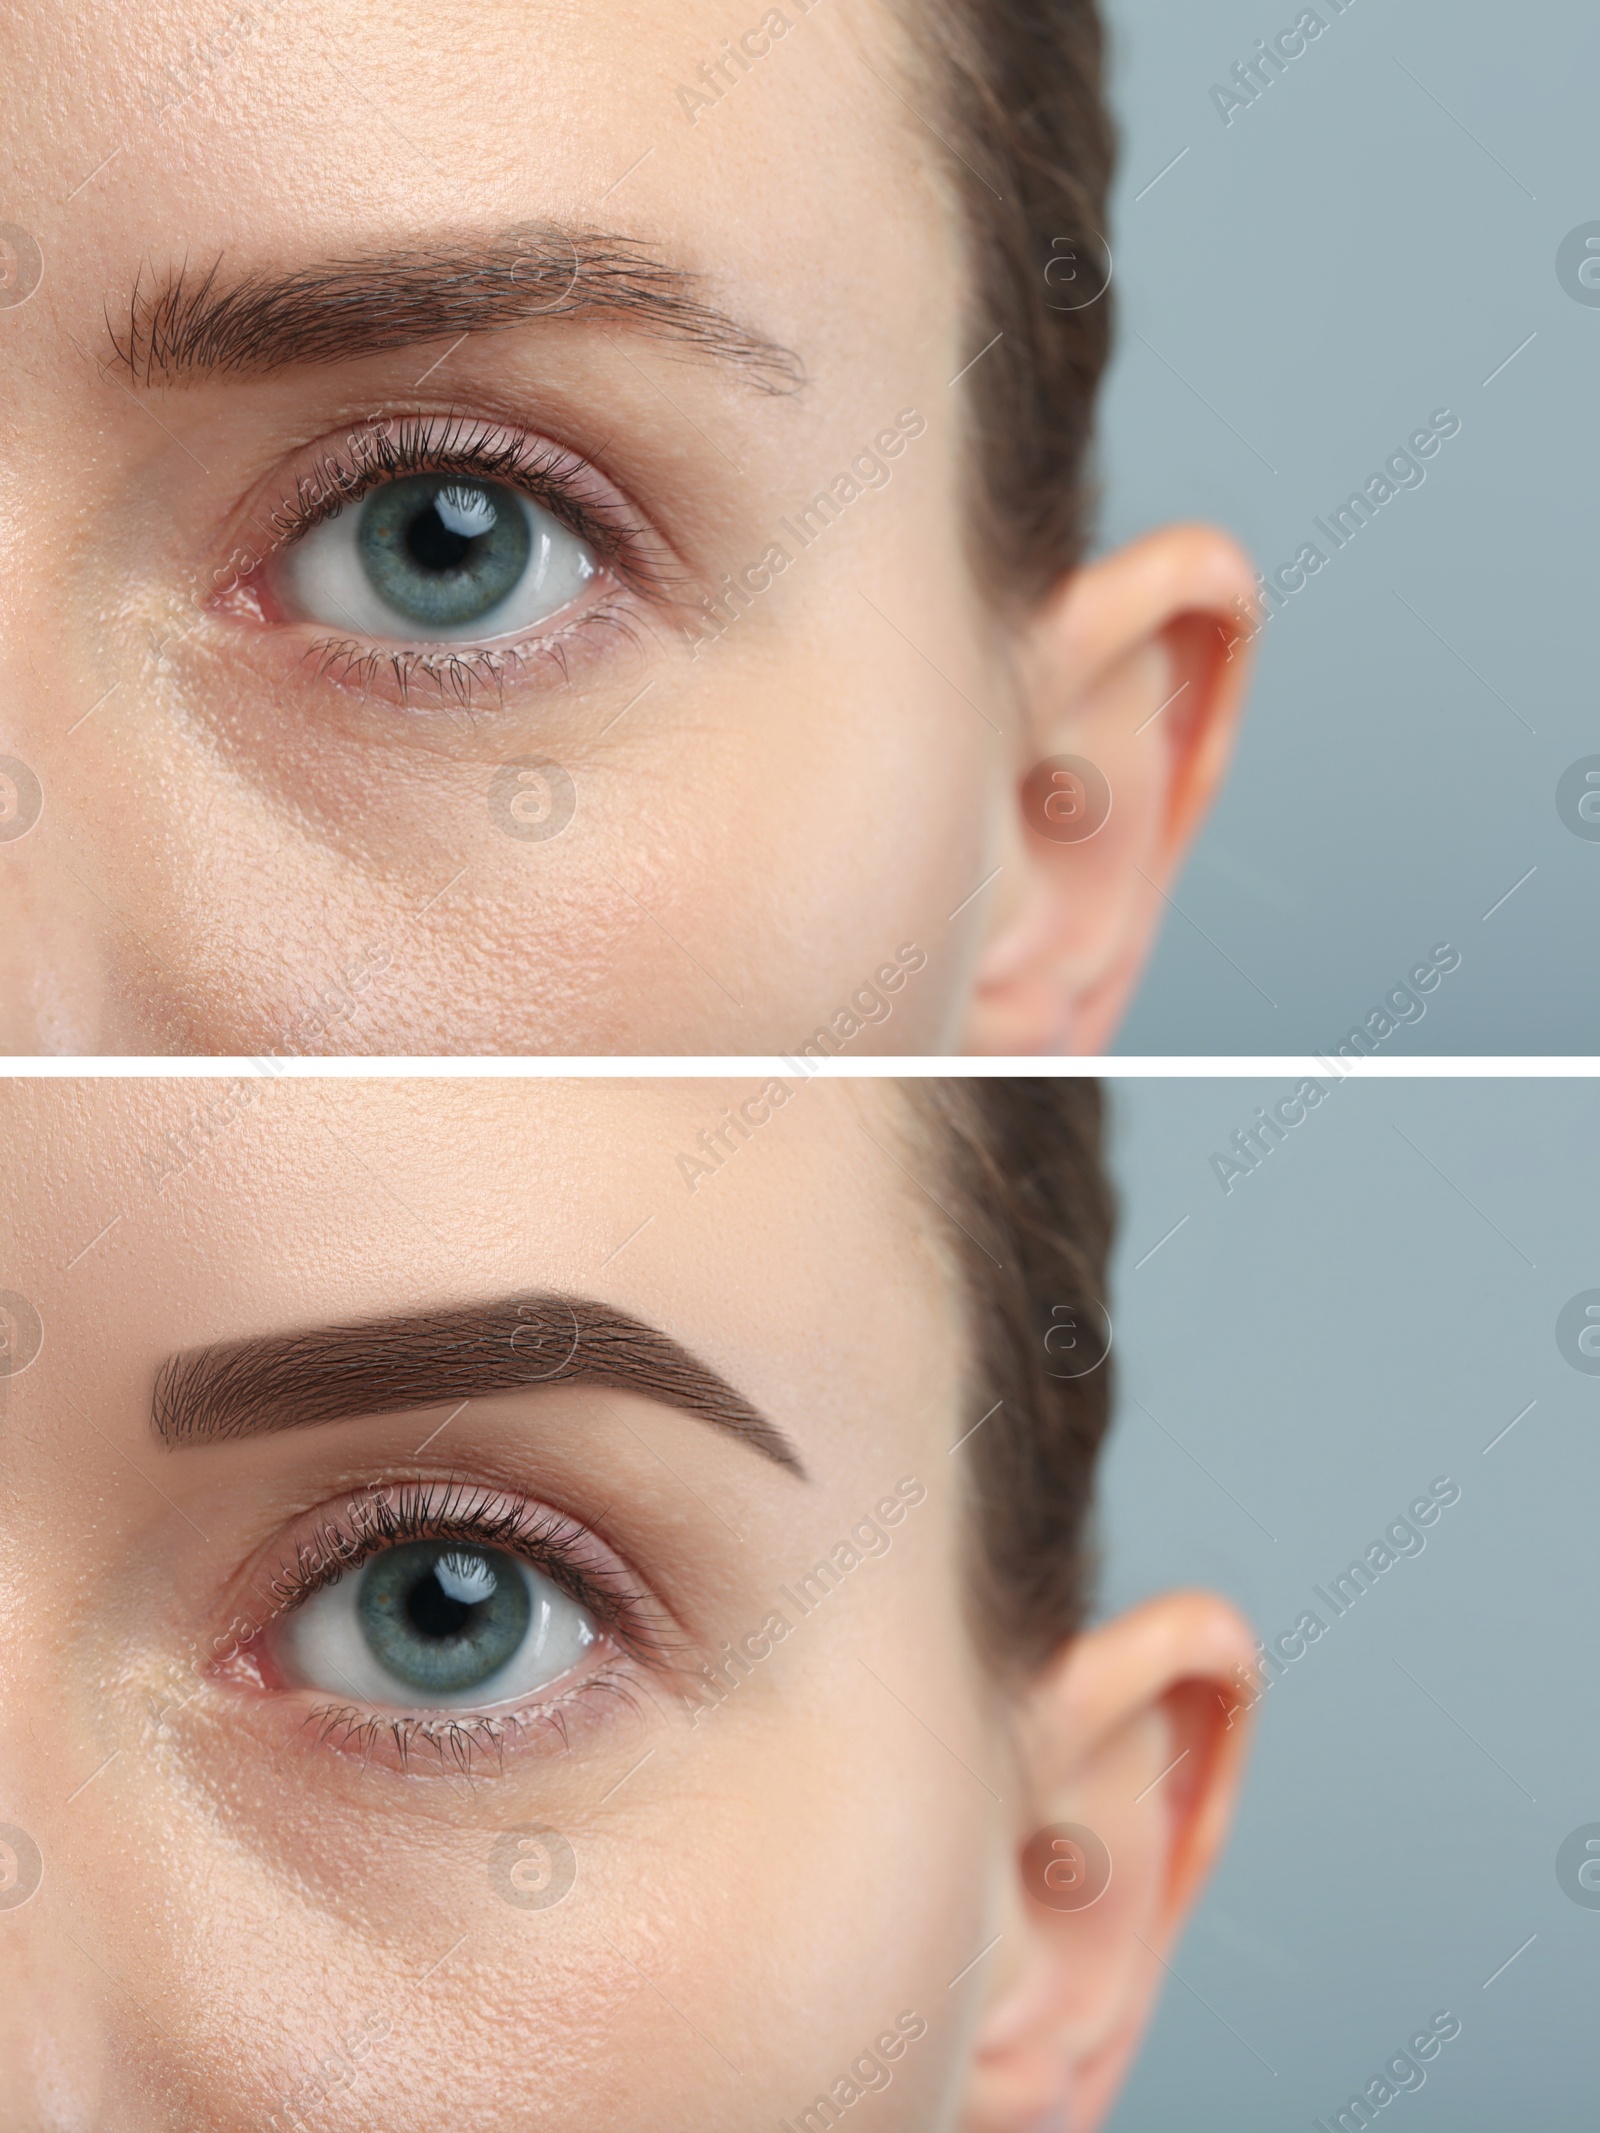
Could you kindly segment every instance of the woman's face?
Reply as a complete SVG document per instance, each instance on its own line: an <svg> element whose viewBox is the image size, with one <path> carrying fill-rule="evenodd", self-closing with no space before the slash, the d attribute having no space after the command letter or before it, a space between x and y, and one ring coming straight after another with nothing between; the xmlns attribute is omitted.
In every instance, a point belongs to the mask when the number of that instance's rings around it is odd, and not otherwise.
<svg viewBox="0 0 1600 2133"><path fill-rule="evenodd" d="M170 1084L10 1085L5 1279L13 1351L2 1434L0 1821L28 1833L45 1860L39 1895L0 1921L0 2125L23 2127L497 2126L743 2129L795 2117L860 2059L877 2126L948 2126L988 1966L951 1985L992 1938L1004 1752L961 1623L955 1537L959 1393L948 1296L905 1173L892 1090L804 1086L776 1109L751 1084L245 1086L201 1128L195 1101ZM457 1398L462 1329L547 1290L594 1301L579 1352L630 1353L603 1380ZM172 1386L155 1430L152 1391L165 1358L248 1336L306 1335L263 1406L268 1361L251 1360L251 1411L225 1422L222 1379ZM411 1332L403 1397L443 1397L384 1415L355 1381L375 1360L324 1329L456 1312L449 1339ZM711 1398L631 1346L592 1329L621 1313L673 1339L732 1388ZM570 1349L531 1305L525 1321L554 1378ZM722 1167L689 1189L680 1160L722 1132ZM518 1587L507 1543L514 1529L552 1571ZM417 1545L423 1503L454 1545ZM332 1577L284 1616L280 1590Z"/></svg>
<svg viewBox="0 0 1600 2133"><path fill-rule="evenodd" d="M800 1042L910 943L926 963L893 999L892 1048L939 1049L983 926L982 899L951 920L991 865L981 800L1003 768L990 723L952 483L960 354L946 223L884 75L901 64L864 7L791 4L782 36L761 8L475 6L408 13L250 2L97 21L49 6L7 28L14 213L42 248L40 294L0 323L4 342L5 737L47 788L34 896L67 955L25 988L39 1047L245 1052L292 1047L318 1011L330 1030L297 1048L755 1052ZM326 363L262 342L248 370L131 374L107 334L187 261L190 289L220 257L217 290L351 262L391 297L398 347ZM409 417L427 447L481 445L458 463L457 539L470 541L504 469L536 469L577 526L544 512L454 593L450 666L405 665L446 594L416 549L451 532L422 492L396 502L392 540L347 508L290 571L258 562L323 462L354 472L374 416ZM681 268L736 318L719 340L667 332L644 305L540 319L571 284L571 252L530 239L527 324L492 334L441 333L384 263L398 251L489 255L537 224L637 238L662 263L661 296ZM722 636L692 637L699 593L762 576ZM854 464L855 501L785 533ZM739 333L793 352L807 386L736 344ZM742 75L723 49L747 30L762 53ZM732 77L717 100L699 73L721 59ZM507 652L498 686L476 646Z"/></svg>
<svg viewBox="0 0 1600 2133"><path fill-rule="evenodd" d="M1049 742L968 567L962 266L926 123L908 104L901 41L870 0L712 6L385 8L178 2L131 16L39 6L5 25L7 196L0 238L0 860L7 870L2 1039L12 1051L774 1053L832 1034L824 1049L907 1052L1104 1040L1158 909L1168 742L1205 691L1151 725L1177 669L1151 669L1094 751L1117 802L1091 850L1027 830L1018 785ZM998 939L1008 984L1037 946L1027 851L1072 874L1076 927L1052 998L974 1031L971 998ZM1081 1030L1062 1001L1098 1002Z"/></svg>
<svg viewBox="0 0 1600 2133"><path fill-rule="evenodd" d="M904 1095L893 1083L334 1083L10 1082L0 1093L7 1158L0 1222L0 2128L15 2132L360 2125L675 2133L854 2122L911 2133L1034 2133L1044 2123L1098 2124L1133 2050L1169 1942L1223 1824L1249 1634L1216 1602L1176 1597L1076 1640L1024 1690L1001 1693L969 1634L964 1441L988 1419L964 1383L960 1301ZM1087 1909L1030 1879L1060 1826L1093 1829L1114 1869Z"/></svg>

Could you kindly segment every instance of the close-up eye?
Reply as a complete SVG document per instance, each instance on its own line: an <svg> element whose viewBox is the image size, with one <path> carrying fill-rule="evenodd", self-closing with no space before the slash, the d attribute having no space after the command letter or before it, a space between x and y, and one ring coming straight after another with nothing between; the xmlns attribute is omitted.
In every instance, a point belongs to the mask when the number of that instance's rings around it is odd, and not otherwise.
<svg viewBox="0 0 1600 2133"><path fill-rule="evenodd" d="M530 498L507 484L450 473L420 473L380 484L358 501L326 517L281 555L278 587L292 617L354 630L373 638L445 640L505 637L535 626L574 602L599 567L591 546Z"/></svg>
<svg viewBox="0 0 1600 2133"><path fill-rule="evenodd" d="M284 1619L279 1660L293 1684L380 1705L439 1708L503 1704L533 1695L578 1667L598 1636L596 1621L585 1608L513 1553L453 1540L424 1540L386 1549L315 1593Z"/></svg>

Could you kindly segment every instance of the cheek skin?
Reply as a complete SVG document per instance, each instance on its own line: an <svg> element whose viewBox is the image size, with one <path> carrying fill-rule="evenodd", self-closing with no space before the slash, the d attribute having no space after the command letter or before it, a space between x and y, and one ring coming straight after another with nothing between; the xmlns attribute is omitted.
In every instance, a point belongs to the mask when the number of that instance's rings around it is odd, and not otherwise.
<svg viewBox="0 0 1600 2133"><path fill-rule="evenodd" d="M106 1048L210 1051L780 1051L804 1042L909 942L927 962L894 996L892 1013L850 1040L855 1053L948 1048L988 905L970 894L988 870L984 838L999 806L1000 747L972 709L851 594L850 572L879 546L911 539L892 488L855 549L755 614L694 661L673 655L622 737L596 741L594 707L550 701L544 729L502 745L570 764L578 809L558 839L525 844L495 831L485 800L494 765L412 747L392 731L319 729L296 702L264 724L236 660L187 657L106 705L51 799L63 839L21 848L78 923L67 976L80 1019ZM935 643L939 664L979 695L976 629ZM909 581L942 559L910 550L878 592L887 611L910 609ZM139 795L137 806L107 807L109 793Z"/></svg>
<svg viewBox="0 0 1600 2133"><path fill-rule="evenodd" d="M876 2100L874 2123L906 2133L950 2128L982 1973L949 1990L994 1931L983 1910L995 1776L952 1601L947 1529L906 1524L889 1551L803 1621L728 1703L691 1726L681 1712L650 1723L655 1752L637 1773L642 1738L474 1785L319 1784L309 1765L263 1756L205 1691L164 1711L155 1683L123 1683L116 1733L127 1747L60 1822L50 1857L60 1902L33 1922L42 1937L67 1932L137 1998L137 2009L70 1948L49 1950L75 1976L103 2091L196 2110L221 2133L260 2127L312 2078L328 2060L378 2018L386 2026L347 2089L355 2120L418 2133L445 2123L469 2133L514 2123L556 2133L608 2123L640 2133L737 2133L800 2111L907 2009L928 2022ZM487 1861L499 1831L526 1825L563 1831L578 1863L572 1892L549 1910L514 1909L491 1890ZM92 1726L52 1744L67 1769L103 1752ZM933 1740L882 1684L912 1684L940 1737ZM49 1708L44 1680L25 1685L30 1710ZM911 1515L949 1520L936 1502Z"/></svg>
<svg viewBox="0 0 1600 2133"><path fill-rule="evenodd" d="M676 739L582 778L579 816L551 846L517 844L484 827L480 774L430 767L398 796L359 765L319 764L306 789L340 810L344 848L263 806L204 763L148 764L150 785L182 802L204 827L193 837L158 819L101 837L93 874L129 917L126 926L68 875L58 886L80 921L69 984L99 1047L246 1054L269 1051L763 1052L803 1044L909 943L926 961L893 996L893 1012L850 1041L855 1053L947 1049L983 916L982 898L950 920L984 872L980 825L969 810L985 773L979 751L917 719L916 675L856 670L870 697L819 713L831 676L785 684L762 671L763 713L788 736L701 735L690 750ZM57 794L59 811L94 808L112 769L86 765L81 786ZM155 937L142 942L133 913L165 913ZM719 707L702 700L696 718L708 725ZM898 691L904 714L883 711Z"/></svg>
<svg viewBox="0 0 1600 2133"><path fill-rule="evenodd" d="M52 1856L63 1887L75 1892L74 1937L137 1991L147 2022L83 1962L82 1992L109 2093L203 2097L205 2123L223 2133L261 2126L320 2059L379 2015L393 2025L352 2094L359 2119L409 2133L447 2123L468 2133L515 2123L565 2133L601 2122L648 2133L678 2133L687 2114L710 2133L734 2133L800 2110L907 2008L926 2015L930 2033L899 2062L876 2123L918 2133L942 2126L962 2040L947 1983L984 1943L951 1931L962 1906L947 1867L953 1844L975 1850L970 1808L945 1787L897 1786L892 1811L863 1817L848 1781L818 1784L816 1735L783 1733L790 1772L749 1764L700 1774L678 1799L657 1804L647 1795L600 1827L542 1797L505 1803L504 1823L576 1828L580 1882L552 1911L515 1911L486 1893L484 1867L493 1833L317 1822L307 1831L176 1811L169 1787L112 1785ZM826 1736L848 1755L863 1748L834 1711ZM770 1785L765 1806L750 1807L747 1780ZM115 1864L133 1849L143 1868L135 1879ZM158 1861L159 1903L151 1902L150 1862ZM151 1826L151 1804L167 1806L162 1829Z"/></svg>

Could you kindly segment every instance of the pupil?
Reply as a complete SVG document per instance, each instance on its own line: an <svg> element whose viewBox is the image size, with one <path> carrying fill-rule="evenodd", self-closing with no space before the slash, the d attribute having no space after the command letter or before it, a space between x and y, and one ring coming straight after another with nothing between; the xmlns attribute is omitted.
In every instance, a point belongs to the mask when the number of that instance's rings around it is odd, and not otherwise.
<svg viewBox="0 0 1600 2133"><path fill-rule="evenodd" d="M539 1632L532 1578L515 1559L501 1552L448 1542L430 1541L395 1546L370 1559L363 1569L357 1595L358 1617L369 1650L394 1680L409 1690L448 1697L466 1695L494 1678Z"/></svg>
<svg viewBox="0 0 1600 2133"><path fill-rule="evenodd" d="M407 1596L406 1609L409 1620L417 1631L430 1638L441 1639L457 1636L477 1611L476 1603L460 1601L444 1591L436 1574L431 1569L425 1577L418 1580Z"/></svg>
<svg viewBox="0 0 1600 2133"><path fill-rule="evenodd" d="M536 550L533 509L505 486L434 475L401 478L375 489L364 499L357 524L358 548L369 583L386 605L409 624L450 633L472 626L487 617L527 579L530 568L542 569L546 537Z"/></svg>
<svg viewBox="0 0 1600 2133"><path fill-rule="evenodd" d="M423 568L436 573L457 569L475 546L475 537L454 532L444 524L436 507L432 503L413 519L406 532L406 546L413 560Z"/></svg>

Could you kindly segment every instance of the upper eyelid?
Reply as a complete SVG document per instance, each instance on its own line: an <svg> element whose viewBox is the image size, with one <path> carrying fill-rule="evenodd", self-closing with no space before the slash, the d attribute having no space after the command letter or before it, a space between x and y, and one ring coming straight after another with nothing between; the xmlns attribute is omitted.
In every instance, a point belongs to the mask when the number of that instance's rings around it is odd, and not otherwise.
<svg viewBox="0 0 1600 2133"><path fill-rule="evenodd" d="M514 1553L595 1615L600 1625L632 1659L670 1663L670 1612L617 1552L584 1520L514 1491L451 1477L429 1477L372 1484L356 1495L303 1512L257 1554L230 1608L246 1595L262 1604L262 1617L235 1648L249 1646L307 1600L388 1547L424 1536L459 1538ZM336 1529L349 1533L337 1514L364 1498L372 1503L374 1519L385 1499L399 1497L404 1508L407 1491L418 1501L400 1513L397 1529L367 1535L347 1555L331 1552L315 1574L306 1574L306 1552ZM552 1570L570 1569L575 1546L590 1543L603 1560L566 1582ZM542 1551L519 1545L509 1529L520 1520L522 1540L530 1539L532 1525L546 1521L541 1538L552 1544ZM489 1505L510 1507L491 1521ZM566 1544L558 1557L557 1538Z"/></svg>
<svg viewBox="0 0 1600 2133"><path fill-rule="evenodd" d="M254 539L232 548L227 566L213 574L213 599L245 582L306 534L383 483L415 472L450 471L519 487L589 545L630 591L661 598L683 575L668 541L589 456L529 428L453 409L376 416L302 448L258 485L235 526L253 529Z"/></svg>
<svg viewBox="0 0 1600 2133"><path fill-rule="evenodd" d="M446 418L443 433L426 434L427 418L404 418L401 441L386 464L364 466L351 463L349 480L337 484L337 493L308 494L317 477L332 467L332 454L323 457L314 473L300 476L293 499L278 506L278 514L286 521L291 515L297 528L335 514L386 481L428 468L451 472L479 471L487 477L490 467L509 482L516 477L554 491L565 472L582 470L582 458L557 445L529 441L526 459L516 447L491 452L483 430L458 432L455 417ZM286 533L286 541L298 537L298 532Z"/></svg>

